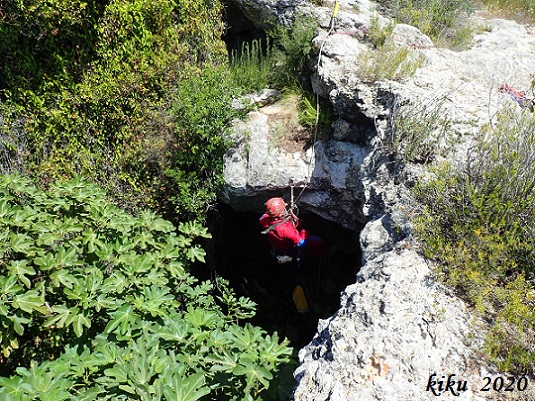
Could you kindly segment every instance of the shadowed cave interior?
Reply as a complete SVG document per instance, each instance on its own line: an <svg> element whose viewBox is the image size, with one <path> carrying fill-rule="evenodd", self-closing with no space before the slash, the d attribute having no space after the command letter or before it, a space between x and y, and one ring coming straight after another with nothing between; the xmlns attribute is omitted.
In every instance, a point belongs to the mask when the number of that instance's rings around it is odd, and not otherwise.
<svg viewBox="0 0 535 401"><path fill-rule="evenodd" d="M221 203L210 215L209 225L213 238L208 248L208 263L216 274L228 280L238 296L246 296L257 303L257 313L251 322L271 333L275 331L282 337L288 338L294 347L301 348L311 341L316 330L318 321L334 314L339 308L340 295L346 286L355 282L355 277L361 263L361 255L357 232L345 228L336 223L324 219L316 214L301 210L299 216L302 226L321 238L328 247L327 255L320 257L306 257L300 274L295 265L278 265L271 254L266 235L262 235L258 220L262 214L250 212L236 212L229 206ZM297 311L292 299L292 294L296 283L298 273L309 295L312 308L311 312L301 313Z"/></svg>

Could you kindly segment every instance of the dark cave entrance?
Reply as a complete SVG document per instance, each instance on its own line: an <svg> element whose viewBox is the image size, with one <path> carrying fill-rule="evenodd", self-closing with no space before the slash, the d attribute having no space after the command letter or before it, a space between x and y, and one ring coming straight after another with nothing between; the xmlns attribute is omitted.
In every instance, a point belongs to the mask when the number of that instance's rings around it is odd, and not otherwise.
<svg viewBox="0 0 535 401"><path fill-rule="evenodd" d="M225 24L225 31L222 38L226 45L229 56L230 58L235 54L240 56L243 44L250 44L254 41L258 41L264 49L267 44L267 36L265 31L255 26L238 7L226 3L224 16Z"/></svg>
<svg viewBox="0 0 535 401"><path fill-rule="evenodd" d="M357 232L343 228L336 223L326 220L315 214L302 211L299 215L302 225L312 233L322 238L329 248L328 254L320 258L307 258L304 264L301 277L311 298L312 311L307 313L298 313L292 299L292 293L296 283L297 267L277 264L272 256L265 236L261 234L258 222L261 214L249 212L236 212L229 205L219 204L216 210L211 213L210 227L213 237L209 263L218 275L228 280L238 296L246 296L257 303L257 313L251 322L270 332L277 331L281 337L287 337L294 347L301 348L311 341L317 328L318 319L327 318L339 309L340 294L347 285L354 283L361 264L361 255Z"/></svg>

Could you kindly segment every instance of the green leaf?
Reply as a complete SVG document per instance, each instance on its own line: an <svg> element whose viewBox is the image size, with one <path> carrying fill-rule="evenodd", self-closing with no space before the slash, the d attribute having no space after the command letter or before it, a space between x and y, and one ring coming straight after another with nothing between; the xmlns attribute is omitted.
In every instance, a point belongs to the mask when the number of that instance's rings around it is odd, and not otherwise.
<svg viewBox="0 0 535 401"><path fill-rule="evenodd" d="M7 317L13 322L13 327L16 333L20 336L22 336L24 332L24 328L23 324L25 325L31 322L31 320L27 318L14 314Z"/></svg>
<svg viewBox="0 0 535 401"><path fill-rule="evenodd" d="M15 296L12 303L14 307L22 310L26 312L31 313L35 310L40 312L44 314L48 314L48 308L44 305L40 295L34 290L30 290L25 293L21 294Z"/></svg>
<svg viewBox="0 0 535 401"><path fill-rule="evenodd" d="M266 389L269 387L269 381L273 379L272 373L267 369L254 363L249 357L244 357L239 361L244 364L234 368L233 373L237 375L245 375L248 383L260 382Z"/></svg>
<svg viewBox="0 0 535 401"><path fill-rule="evenodd" d="M181 316L175 314L170 316L166 320L164 325L160 329L158 333L164 340L168 341L172 341L181 342L186 339L189 335L189 331L191 326L185 322Z"/></svg>
<svg viewBox="0 0 535 401"><path fill-rule="evenodd" d="M16 398L13 399L22 399L18 397L24 396L32 391L32 387L27 383L25 383L21 377L14 376L13 378L0 377L0 394L10 395Z"/></svg>
<svg viewBox="0 0 535 401"><path fill-rule="evenodd" d="M15 276L11 275L6 277L4 276L0 276L0 287L2 291L2 294L10 296L16 293L21 292L24 288L22 285L18 284L18 278Z"/></svg>
<svg viewBox="0 0 535 401"><path fill-rule="evenodd" d="M78 280L71 274L70 274L68 269L60 269L51 274L50 277L55 287L60 287L61 284L67 288L72 289L74 284L78 284Z"/></svg>
<svg viewBox="0 0 535 401"><path fill-rule="evenodd" d="M17 276L20 281L28 288L32 287L31 286L31 281L26 275L32 276L36 274L35 270L30 266L27 265L29 261L25 260L16 260L11 262L7 267L10 273Z"/></svg>
<svg viewBox="0 0 535 401"><path fill-rule="evenodd" d="M181 280L182 280L188 277L188 275L185 270L184 267L183 263L179 261L174 261L167 264L166 263L166 268L174 278Z"/></svg>
<svg viewBox="0 0 535 401"><path fill-rule="evenodd" d="M60 328L65 327L67 320L70 316L70 315L78 312L78 309L72 309L72 310L65 305L56 305L51 308L54 315L46 320L43 325L45 327L49 327L55 325Z"/></svg>
<svg viewBox="0 0 535 401"><path fill-rule="evenodd" d="M50 252L46 252L35 258L34 261L35 265L39 266L39 268L43 271L47 271L51 269L55 266L55 258L54 254Z"/></svg>
<svg viewBox="0 0 535 401"><path fill-rule="evenodd" d="M84 331L83 327L84 325L87 329L91 327L91 321L83 314L76 314L78 315L71 316L67 318L66 323L72 325L74 330L77 337L81 337Z"/></svg>
<svg viewBox="0 0 535 401"><path fill-rule="evenodd" d="M34 242L32 238L25 234L12 234L10 243L11 249L15 252L28 253L33 246Z"/></svg>
<svg viewBox="0 0 535 401"><path fill-rule="evenodd" d="M210 393L210 389L205 386L205 379L203 373L200 372L185 378L175 374L164 383L164 394L167 400L168 401L195 401Z"/></svg>
<svg viewBox="0 0 535 401"><path fill-rule="evenodd" d="M128 380L128 374L126 365L122 364L119 364L111 368L104 370L105 375L113 378L113 381L117 383L126 383Z"/></svg>
<svg viewBox="0 0 535 401"><path fill-rule="evenodd" d="M116 311L109 313L112 318L108 323L105 329L105 333L118 333L124 335L130 332L132 328L132 323L136 321L137 317L131 305L123 305Z"/></svg>
<svg viewBox="0 0 535 401"><path fill-rule="evenodd" d="M210 370L215 371L222 371L231 372L238 367L238 360L239 358L237 354L233 353L226 349L224 349L221 353L215 356L208 356L206 361L214 364L210 368Z"/></svg>
<svg viewBox="0 0 535 401"><path fill-rule="evenodd" d="M155 220L151 221L148 227L150 231L157 231L166 233L174 231L175 228L172 223L161 218L156 218Z"/></svg>
<svg viewBox="0 0 535 401"><path fill-rule="evenodd" d="M193 262L198 261L205 263L205 258L206 252L199 246L193 246L188 249L187 250L186 255L189 260Z"/></svg>

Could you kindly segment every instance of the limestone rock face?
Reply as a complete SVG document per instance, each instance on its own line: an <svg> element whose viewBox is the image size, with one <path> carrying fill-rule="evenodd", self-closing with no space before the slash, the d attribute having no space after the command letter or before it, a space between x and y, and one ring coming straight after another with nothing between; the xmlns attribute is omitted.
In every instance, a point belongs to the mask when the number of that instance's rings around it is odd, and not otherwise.
<svg viewBox="0 0 535 401"><path fill-rule="evenodd" d="M411 236L411 211L414 205L406 185L427 173L424 165L394 163L388 146L391 134L391 119L398 107L411 103L421 107L422 112L440 104L441 111L451 122L450 129L437 139L436 146L444 150L440 156L461 161L470 145L471 137L492 121L499 107L517 107L509 96L498 91L499 84L506 83L520 90L529 90L535 66L535 36L531 31L511 21L474 19L474 23L485 27L468 50L458 51L436 48L429 38L413 27L398 24L392 33L395 43L418 52L425 62L412 77L372 82L358 74L362 57L371 51L364 38L376 13L373 3L362 0L356 12L355 1L342 0L336 30L328 35L331 8L300 5L301 9L315 15L322 30L314 41L318 65L310 79L315 92L331 103L338 118L332 125L329 139L293 152L270 145L269 139L276 130L270 111L262 108L250 114L249 120L237 124L234 136L236 147L226 156L225 173L227 184L224 200L237 208L258 210L266 197L275 193L288 196L288 179L308 181L307 189L298 200L301 205L349 228L362 229L360 239L363 255L363 265L354 283L342 293L340 310L329 319L321 320L315 338L299 354L301 364L295 373L297 384L293 396L294 401L348 400L375 401L435 400L437 395L426 389L434 372L436 381L455 373L455 380L467 381L467 389L456 396L449 391L439 399L478 400L500 398L501 394L480 392L484 376L499 374L481 352L485 329L461 301L436 282L432 265L421 257ZM379 24L389 22L379 16ZM262 0L247 2L262 5Z"/></svg>
<svg viewBox="0 0 535 401"><path fill-rule="evenodd" d="M481 378L497 373L488 369L488 364L478 352L468 352L469 347L478 348L482 346L481 331L470 321L470 315L463 303L435 283L429 265L405 242L399 242L393 250L384 252L369 260L358 274L356 283L346 288L342 295L340 311L329 319L320 321L317 334L311 343L299 352L301 365L294 374L299 383L292 400L320 401L433 400L438 397L426 389L434 372L440 376L434 379L439 381L443 375L456 374L455 380L467 381L467 391L460 391L458 398L448 391L443 397L447 399L482 400L486 398L477 395L484 383ZM383 233L376 233L376 240L389 242ZM375 230L383 230L377 225Z"/></svg>

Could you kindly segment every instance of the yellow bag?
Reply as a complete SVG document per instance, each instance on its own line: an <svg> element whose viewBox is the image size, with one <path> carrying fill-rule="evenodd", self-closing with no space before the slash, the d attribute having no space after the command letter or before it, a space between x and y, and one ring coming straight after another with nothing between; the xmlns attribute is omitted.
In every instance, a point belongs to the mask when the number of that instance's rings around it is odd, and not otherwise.
<svg viewBox="0 0 535 401"><path fill-rule="evenodd" d="M309 299L305 290L303 286L298 284L294 289L293 294L293 301L296 308L298 312L303 313L310 312L311 305Z"/></svg>

